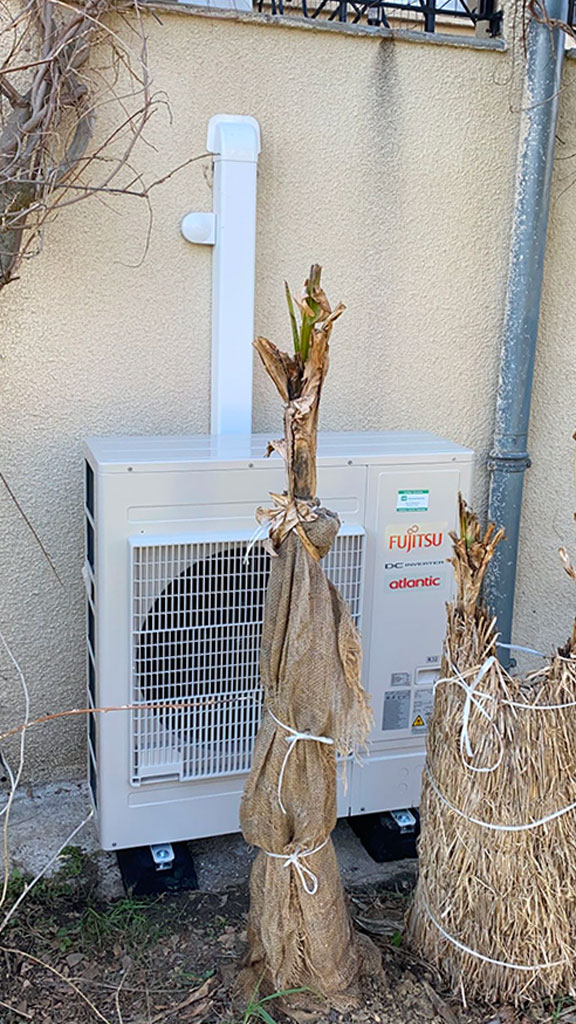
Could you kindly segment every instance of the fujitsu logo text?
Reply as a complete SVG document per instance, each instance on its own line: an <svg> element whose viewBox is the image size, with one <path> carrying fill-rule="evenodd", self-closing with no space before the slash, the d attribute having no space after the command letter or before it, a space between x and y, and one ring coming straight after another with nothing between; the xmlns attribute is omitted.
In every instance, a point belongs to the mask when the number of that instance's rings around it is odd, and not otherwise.
<svg viewBox="0 0 576 1024"><path fill-rule="evenodd" d="M422 587L427 588L440 586L440 577L428 576L423 578L404 578L391 581L389 585L390 589L395 589L418 588Z"/></svg>
<svg viewBox="0 0 576 1024"><path fill-rule="evenodd" d="M415 549L422 549L441 546L443 539L443 532L421 533L418 524L408 528L405 533L397 535L393 534L389 536L389 549L397 549L407 553Z"/></svg>

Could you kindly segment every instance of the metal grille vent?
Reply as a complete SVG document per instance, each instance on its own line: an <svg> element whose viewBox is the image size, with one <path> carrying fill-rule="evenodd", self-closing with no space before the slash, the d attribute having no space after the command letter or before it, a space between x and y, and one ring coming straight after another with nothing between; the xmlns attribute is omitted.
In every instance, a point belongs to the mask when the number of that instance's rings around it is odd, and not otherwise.
<svg viewBox="0 0 576 1024"><path fill-rule="evenodd" d="M261 629L270 559L260 544L255 547L245 563L246 539L205 541L177 544L139 544L132 546L132 703L148 705L133 711L133 755L132 778L134 783L173 776L187 780L248 772L261 710L261 695L258 666ZM349 603L355 622L360 625L363 541L363 531L356 527L341 533L323 563L327 573ZM183 703L186 707L169 708L164 705Z"/></svg>

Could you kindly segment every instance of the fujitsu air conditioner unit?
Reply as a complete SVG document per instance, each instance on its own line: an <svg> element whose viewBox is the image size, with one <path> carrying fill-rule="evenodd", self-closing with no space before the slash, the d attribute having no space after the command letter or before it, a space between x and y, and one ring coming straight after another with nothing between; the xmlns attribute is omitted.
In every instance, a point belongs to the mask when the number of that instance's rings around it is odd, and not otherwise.
<svg viewBox="0 0 576 1024"><path fill-rule="evenodd" d="M93 707L131 709L88 716L89 780L103 848L116 849L236 832L240 798L261 713L258 658L269 558L261 542L249 545L255 529L255 508L285 486L285 469L279 457L266 458L267 435L225 436L92 438L86 444L86 553L88 702ZM426 433L322 433L319 439L318 494L325 505L339 514L343 526L324 564L328 575L341 590L363 635L363 679L372 701L374 724L369 750L362 765L348 763L348 786L338 796L341 816L411 807L418 804L427 724L440 663L445 623L445 604L452 592L449 531L456 526L458 492L470 495L472 452Z"/></svg>

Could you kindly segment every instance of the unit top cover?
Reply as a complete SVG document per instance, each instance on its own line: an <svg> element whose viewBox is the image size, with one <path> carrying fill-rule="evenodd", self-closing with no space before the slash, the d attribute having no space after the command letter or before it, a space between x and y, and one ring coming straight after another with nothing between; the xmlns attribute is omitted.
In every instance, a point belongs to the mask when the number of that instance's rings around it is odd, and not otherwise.
<svg viewBox="0 0 576 1024"><path fill-rule="evenodd" d="M265 461L267 445L273 433L245 435L118 436L92 437L85 441L85 452L94 463L109 471L147 468L157 470L178 463L192 463L205 462L234 465ZM336 465L352 460L364 463L438 461L467 462L474 456L471 450L427 432L411 431L387 431L383 432L320 432L318 438L318 454L320 459Z"/></svg>

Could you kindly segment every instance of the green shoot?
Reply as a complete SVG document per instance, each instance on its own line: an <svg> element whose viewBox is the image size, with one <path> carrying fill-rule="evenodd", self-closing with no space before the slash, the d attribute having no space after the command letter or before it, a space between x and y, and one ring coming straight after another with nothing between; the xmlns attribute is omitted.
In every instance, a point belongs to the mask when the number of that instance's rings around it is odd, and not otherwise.
<svg viewBox="0 0 576 1024"><path fill-rule="evenodd" d="M262 980L261 976L256 986L244 1013L242 1020L242 1024L248 1024L252 1020L259 1020L264 1022L264 1024L278 1024L275 1020L263 1005L269 1002L290 995L302 993L311 990L305 987L298 987L275 992L270 995L258 999L258 994Z"/></svg>
<svg viewBox="0 0 576 1024"><path fill-rule="evenodd" d="M297 355L300 351L300 341L297 323L292 295L291 295L288 283L284 282L287 303L288 307L292 330L294 350Z"/></svg>
<svg viewBox="0 0 576 1024"><path fill-rule="evenodd" d="M301 322L299 328L297 320L293 299L287 282L284 282L287 303L291 325L294 349L296 355L300 355L303 363L307 361L310 351L312 332L318 321L324 319L326 312L330 311L329 307L323 307L322 302L319 302L317 296L324 294L320 291L321 266L314 264L305 283L305 293L299 303Z"/></svg>

